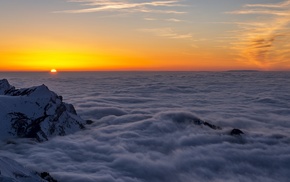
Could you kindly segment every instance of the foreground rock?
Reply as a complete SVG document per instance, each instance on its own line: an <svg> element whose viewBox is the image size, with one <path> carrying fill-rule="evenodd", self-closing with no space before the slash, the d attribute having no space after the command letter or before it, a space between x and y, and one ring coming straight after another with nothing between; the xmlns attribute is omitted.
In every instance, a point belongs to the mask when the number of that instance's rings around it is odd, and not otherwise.
<svg viewBox="0 0 290 182"><path fill-rule="evenodd" d="M5 79L0 80L0 139L8 139L12 137L30 138L34 138L38 141L47 141L50 137L58 135L64 135L72 133L84 128L85 121L80 118L72 105L62 102L62 97L51 91L44 85L22 89L15 89L15 87L11 86L7 80Z"/></svg>
<svg viewBox="0 0 290 182"><path fill-rule="evenodd" d="M58 182L50 176L47 172L40 173L40 174L34 171L28 169L22 166L22 165L15 161L6 157L0 157L0 181L3 182Z"/></svg>

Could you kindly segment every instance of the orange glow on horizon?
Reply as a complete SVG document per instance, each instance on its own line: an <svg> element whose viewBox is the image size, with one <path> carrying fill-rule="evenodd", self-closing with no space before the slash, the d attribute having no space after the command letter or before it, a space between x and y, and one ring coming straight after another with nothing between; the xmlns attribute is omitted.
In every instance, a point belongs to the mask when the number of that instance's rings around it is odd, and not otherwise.
<svg viewBox="0 0 290 182"><path fill-rule="evenodd" d="M45 71L50 70L51 73L55 73L59 71L221 71L231 69L257 69L254 67L233 66L227 65L227 61L220 59L215 61L219 62L219 66L211 64L210 65L210 61L204 61L204 58L192 57L193 58L188 57L172 58L174 56L168 57L158 57L154 58L154 56L146 58L133 57L127 56L118 56L78 54L56 54L32 54L25 56L12 56L2 60L8 60L8 64L2 63L0 71ZM183 61L175 61L180 59L183 59ZM53 70L52 68L57 68L57 70ZM1 61L1 54L0 59Z"/></svg>
<svg viewBox="0 0 290 182"><path fill-rule="evenodd" d="M144 51L137 49L137 51L125 51L115 50L111 52L109 51L88 49L85 52L84 48L71 47L71 51L69 51L69 47L64 48L55 46L53 50L45 46L45 50L41 50L31 47L20 51L16 49L0 51L0 58L1 64L0 71L46 71L56 67L58 71L220 71L236 69L248 69L263 70L263 67L258 68L252 65L239 64L237 63L233 64L232 59L227 57L227 54L217 50L212 49L200 49L199 52L187 50L183 54L179 49L175 50L172 47L172 52L168 52L164 50Z"/></svg>

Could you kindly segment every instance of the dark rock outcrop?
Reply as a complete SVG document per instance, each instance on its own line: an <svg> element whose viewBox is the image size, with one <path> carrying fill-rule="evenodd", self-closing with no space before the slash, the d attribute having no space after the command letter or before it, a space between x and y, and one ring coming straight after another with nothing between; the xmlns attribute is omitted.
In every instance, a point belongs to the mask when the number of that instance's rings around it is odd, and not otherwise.
<svg viewBox="0 0 290 182"><path fill-rule="evenodd" d="M47 172L42 172L41 174L40 172L40 177L48 182L57 182L57 180L56 180Z"/></svg>
<svg viewBox="0 0 290 182"><path fill-rule="evenodd" d="M239 129L232 129L230 133L230 135L235 136L241 136L239 135L244 134L244 132Z"/></svg>
<svg viewBox="0 0 290 182"><path fill-rule="evenodd" d="M90 120L86 120L86 124L88 125L93 124L94 121Z"/></svg>
<svg viewBox="0 0 290 182"><path fill-rule="evenodd" d="M222 128L218 126L212 124L208 122L203 122L203 125L207 126L215 130L221 130Z"/></svg>

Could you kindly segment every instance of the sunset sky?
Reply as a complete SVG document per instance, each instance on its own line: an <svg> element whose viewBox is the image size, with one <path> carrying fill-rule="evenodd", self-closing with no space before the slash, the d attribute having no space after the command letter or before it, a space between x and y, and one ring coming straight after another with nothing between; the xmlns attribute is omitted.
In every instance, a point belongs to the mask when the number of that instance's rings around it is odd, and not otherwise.
<svg viewBox="0 0 290 182"><path fill-rule="evenodd" d="M90 71L107 70L191 70L195 71L206 70L252 69L265 70L290 70L290 0L278 0L159 0L155 1L149 0L0 0L0 71L45 71L53 68L63 71L81 71L86 70Z"/></svg>

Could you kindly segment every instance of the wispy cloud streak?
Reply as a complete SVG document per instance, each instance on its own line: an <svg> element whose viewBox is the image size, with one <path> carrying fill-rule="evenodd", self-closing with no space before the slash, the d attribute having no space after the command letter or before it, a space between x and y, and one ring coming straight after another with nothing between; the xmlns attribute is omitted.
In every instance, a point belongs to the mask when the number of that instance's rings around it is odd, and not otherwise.
<svg viewBox="0 0 290 182"><path fill-rule="evenodd" d="M284 8L288 6L290 6L290 1L288 0L286 1L281 3L273 4L247 4L246 7L257 7L272 8Z"/></svg>
<svg viewBox="0 0 290 182"><path fill-rule="evenodd" d="M251 10L243 10L231 12L226 12L229 14L254 14L259 15L257 14L264 15L262 14L266 15L270 15L285 16L289 16L290 14L290 12L286 12L282 10L282 11L266 10L257 9L253 9Z"/></svg>
<svg viewBox="0 0 290 182"><path fill-rule="evenodd" d="M192 38L192 35L190 34L183 34L177 33L173 30L171 29L173 28L165 27L167 28L163 28L147 29L140 29L140 31L144 32L151 33L157 36L169 38L174 39L187 39Z"/></svg>
<svg viewBox="0 0 290 182"><path fill-rule="evenodd" d="M284 65L290 66L290 61L284 61L290 58L290 52L289 48L290 44L290 1L288 0L281 3L273 4L248 4L244 6L245 9L228 13L239 15L243 14L252 16L256 15L259 22L253 21L236 23L239 28L240 29L234 32L236 41L232 44L232 48L238 52L239 56L242 60L245 60L251 64L255 64L265 69L270 68L276 67L279 63L283 62Z"/></svg>
<svg viewBox="0 0 290 182"><path fill-rule="evenodd" d="M80 3L84 8L74 10L70 10L58 11L58 13L89 13L105 11L125 11L131 13L137 12L148 13L155 13L176 14L180 14L187 13L182 11L177 11L173 9L170 9L170 7L177 7L182 6L184 5L180 4L178 0L156 1L140 2L136 2L134 1L130 2L122 0L71 0L67 2L71 2ZM164 7L168 7L165 11ZM160 7L161 8L159 10L158 7ZM161 9L162 6L163 9Z"/></svg>
<svg viewBox="0 0 290 182"><path fill-rule="evenodd" d="M159 0L155 1L151 0L93 0L67 0L67 2L73 3L77 3L81 6L79 9L59 11L55 13L68 13L73 14L88 13L109 12L115 14L124 13L129 14L140 13L144 15L142 20L151 21L160 21L159 27L147 27L143 29L139 29L138 28L139 32L150 33L155 35L172 39L188 39L192 38L191 33L182 33L175 31L175 28L168 27L168 22L174 23L178 23L185 22L180 15L188 13L186 11L182 11L183 7L189 6L183 3L186 1L180 0ZM166 15L158 16L160 14L164 14ZM168 28L162 28L166 26Z"/></svg>

